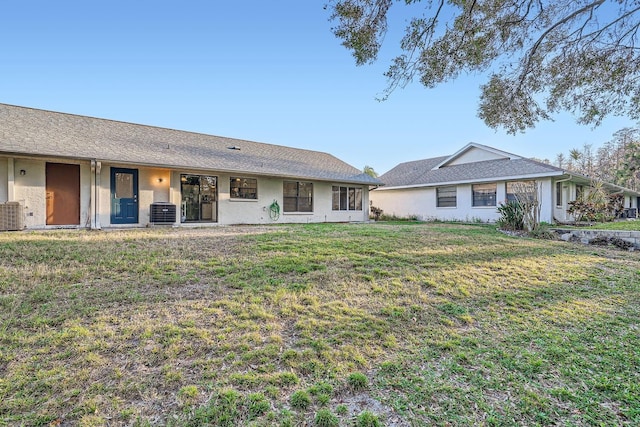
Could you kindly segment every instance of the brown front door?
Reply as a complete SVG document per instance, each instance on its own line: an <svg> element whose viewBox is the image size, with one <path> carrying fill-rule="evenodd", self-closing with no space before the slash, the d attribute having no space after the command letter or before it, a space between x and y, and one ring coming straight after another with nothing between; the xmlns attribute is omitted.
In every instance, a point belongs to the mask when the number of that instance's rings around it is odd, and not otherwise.
<svg viewBox="0 0 640 427"><path fill-rule="evenodd" d="M48 163L46 165L46 212L47 216L46 225L79 225L80 221L80 165Z"/></svg>

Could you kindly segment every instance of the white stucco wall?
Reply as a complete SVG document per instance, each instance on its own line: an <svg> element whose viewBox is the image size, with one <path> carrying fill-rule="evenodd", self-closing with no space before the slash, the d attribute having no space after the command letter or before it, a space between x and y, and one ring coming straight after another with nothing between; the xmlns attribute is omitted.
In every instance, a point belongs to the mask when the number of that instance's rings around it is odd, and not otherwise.
<svg viewBox="0 0 640 427"><path fill-rule="evenodd" d="M150 205L155 202L170 202L172 174L169 170L161 168L138 167L129 165L102 163L100 171L100 180L98 204L100 223L102 227L107 227L111 226L111 168L118 168L133 169L138 171L138 204L139 208L138 217L139 222L132 226L145 226L149 224L150 214ZM124 225L117 224L118 228ZM177 206L181 206L178 201ZM177 181L179 184L179 175Z"/></svg>
<svg viewBox="0 0 640 427"><path fill-rule="evenodd" d="M383 215L394 216L403 218L410 217L415 217L420 220L434 219L435 201L435 188L425 188L406 189L390 190L374 190L370 192L370 197L373 207L379 208L383 210Z"/></svg>
<svg viewBox="0 0 640 427"><path fill-rule="evenodd" d="M373 206L383 209L383 214L401 217L416 217L421 220L438 220L480 222L495 222L500 216L497 210L497 206L485 207L472 207L472 184L458 184L457 189L456 207L436 207L436 187L427 187L411 189L398 189L394 190L378 189L371 192L370 196ZM551 179L538 180L541 190L541 198L542 202L541 215L541 221L552 222L552 209L549 203L551 199ZM506 199L506 181L498 181L496 189L496 197L498 205Z"/></svg>
<svg viewBox="0 0 640 427"><path fill-rule="evenodd" d="M139 222L134 226L145 226L149 224L150 205L154 202L169 202L176 205L177 215L176 225L180 225L181 196L180 187L180 174L188 174L216 176L218 184L217 222L201 222L187 223L199 226L210 224L230 225L235 224L267 224L275 222L270 218L268 208L275 199L281 207L281 213L277 223L345 222L353 222L367 221L369 204L367 186L339 183L330 183L313 181L314 192L313 213L283 213L283 178L262 177L239 173L230 174L211 171L202 171L188 170L172 171L156 168L138 168L124 165L103 163L100 175L101 186L99 191L100 221L102 227L110 227L111 196L110 189L110 175L112 166L139 170ZM333 185L363 188L363 209L358 211L332 211L332 189ZM257 179L258 191L258 200L231 199L230 194L230 176ZM123 225L113 225L119 227Z"/></svg>
<svg viewBox="0 0 640 427"><path fill-rule="evenodd" d="M258 188L258 199L249 201L230 198L230 181L231 175L220 175L219 210L219 222L223 224L264 223L301 223L366 221L368 217L368 202L363 192L363 205L362 210L354 211L332 211L332 186L341 183L329 183L313 181L313 204L313 212L283 212L283 179L277 178L257 178ZM269 217L269 207L274 200L278 202L281 211L280 218L275 221ZM348 185L354 187L364 188L360 186Z"/></svg>
<svg viewBox="0 0 640 427"><path fill-rule="evenodd" d="M540 192L539 196L541 204L540 215L540 221L549 223L550 224L554 223L554 206L555 206L553 193L554 189L554 181L550 178L546 179L542 179L538 180L538 184L540 187Z"/></svg>
<svg viewBox="0 0 640 427"><path fill-rule="evenodd" d="M54 158L46 159L36 159L14 158L14 194L13 201L20 201L24 207L25 219L25 227L29 229L56 228L46 226L46 162L80 164L80 224L72 224L81 227L88 227L90 211L90 162L71 162ZM7 201L7 173L6 169L8 164L5 158L0 163L0 185L5 190L0 190L0 201ZM24 170L24 176L19 172Z"/></svg>
<svg viewBox="0 0 640 427"><path fill-rule="evenodd" d="M246 224L291 223L339 222L364 221L368 220L368 199L366 186L347 184L312 181L307 182L313 182L313 212L283 212L283 185L284 179L279 178L257 177L249 175L233 174L235 176L257 179L258 191L258 200L251 200L231 199L230 194L230 182L231 174L218 174L218 194L219 198L218 207L218 224ZM339 185L363 188L363 209L356 211L332 211L332 189L332 185ZM278 202L281 212L279 219L275 221L269 217L269 207L274 200ZM296 180L286 179L290 181Z"/></svg>
<svg viewBox="0 0 640 427"><path fill-rule="evenodd" d="M15 159L14 164L15 169L14 186L14 201L21 202L25 210L25 228L45 228L46 222L45 166L46 162L39 160L19 159ZM26 175L20 175L19 170L24 170Z"/></svg>

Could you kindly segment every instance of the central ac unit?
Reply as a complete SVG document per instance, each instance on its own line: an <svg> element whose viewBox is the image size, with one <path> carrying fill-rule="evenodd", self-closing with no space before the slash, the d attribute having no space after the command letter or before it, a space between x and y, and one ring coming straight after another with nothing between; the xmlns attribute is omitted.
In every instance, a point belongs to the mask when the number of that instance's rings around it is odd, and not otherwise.
<svg viewBox="0 0 640 427"><path fill-rule="evenodd" d="M0 231L16 231L24 229L24 214L22 206L20 202L8 202L4 203L0 203Z"/></svg>
<svg viewBox="0 0 640 427"><path fill-rule="evenodd" d="M176 222L176 205L166 202L155 202L150 205L150 222L154 224L172 224Z"/></svg>

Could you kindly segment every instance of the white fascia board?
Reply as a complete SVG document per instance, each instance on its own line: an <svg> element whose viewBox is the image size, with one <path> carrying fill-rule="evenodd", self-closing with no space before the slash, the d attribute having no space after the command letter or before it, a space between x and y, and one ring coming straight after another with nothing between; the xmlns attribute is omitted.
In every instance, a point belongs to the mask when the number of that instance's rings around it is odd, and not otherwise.
<svg viewBox="0 0 640 427"><path fill-rule="evenodd" d="M498 177L491 179L479 179L455 181L449 181L434 183L399 186L387 186L374 190L376 191L380 191L404 189L421 188L456 185L479 183L486 183L504 181L516 181L527 180L537 178L550 178L565 175L562 171L551 173L546 173L523 175L502 177Z"/></svg>

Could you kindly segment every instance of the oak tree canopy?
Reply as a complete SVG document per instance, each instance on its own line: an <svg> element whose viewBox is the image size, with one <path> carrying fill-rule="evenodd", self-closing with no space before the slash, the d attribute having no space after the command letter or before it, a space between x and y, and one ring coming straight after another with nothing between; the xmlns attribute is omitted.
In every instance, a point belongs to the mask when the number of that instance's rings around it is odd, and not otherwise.
<svg viewBox="0 0 640 427"><path fill-rule="evenodd" d="M352 53L358 65L375 62L388 29L388 17L391 6L410 7L417 12L408 22L401 41L399 54L393 59L386 73L388 84L383 97L415 80L430 88L464 74L487 73L487 80L481 87L478 116L491 128L505 128L510 134L525 130L563 110L573 113L581 124L599 125L606 116L618 115L640 120L640 62L638 42L640 19L640 0L328 0L334 33Z"/></svg>

